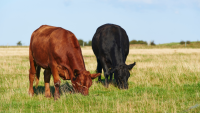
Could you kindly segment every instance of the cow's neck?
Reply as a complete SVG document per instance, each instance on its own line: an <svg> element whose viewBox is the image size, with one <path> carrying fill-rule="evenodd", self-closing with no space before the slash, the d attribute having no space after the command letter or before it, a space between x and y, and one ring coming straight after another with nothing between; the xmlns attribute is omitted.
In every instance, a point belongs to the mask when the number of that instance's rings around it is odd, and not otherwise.
<svg viewBox="0 0 200 113"><path fill-rule="evenodd" d="M84 61L81 53L77 54L78 52L74 55L69 57L72 57L68 59L71 59L69 60L69 64L74 74L76 73L80 73L82 71L86 71Z"/></svg>
<svg viewBox="0 0 200 113"><path fill-rule="evenodd" d="M124 52L122 51L122 49L116 50L115 53L113 55L116 55L116 56L112 56L113 59L112 60L113 60L113 63L115 63L115 64L112 64L114 67L119 65L122 65L125 64L125 60L127 60L125 58ZM117 54L117 53L122 53L122 54ZM117 57L116 57L117 56Z"/></svg>

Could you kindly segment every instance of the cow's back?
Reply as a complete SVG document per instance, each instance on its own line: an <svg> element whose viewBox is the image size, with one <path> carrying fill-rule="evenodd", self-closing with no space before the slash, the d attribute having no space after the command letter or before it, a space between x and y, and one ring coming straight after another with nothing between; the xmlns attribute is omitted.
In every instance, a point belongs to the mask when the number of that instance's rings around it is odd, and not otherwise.
<svg viewBox="0 0 200 113"><path fill-rule="evenodd" d="M123 54L122 55L121 57L124 57L124 63L129 52L129 40L127 35L124 29L117 25L111 24L106 24L101 26L97 29L92 41L92 47L94 52L97 57L99 57L99 55L104 55L108 56L113 55L113 51L118 51ZM111 55L106 55L106 54L110 54ZM118 50L113 50L116 49Z"/></svg>
<svg viewBox="0 0 200 113"><path fill-rule="evenodd" d="M60 28L46 25L42 25L41 27L34 31L31 37L30 46L30 50L32 53L32 55L34 59L37 64L44 68L48 68L49 53L48 53L50 48L49 47L49 43L50 35L56 30Z"/></svg>
<svg viewBox="0 0 200 113"><path fill-rule="evenodd" d="M55 61L58 65L62 67L64 66L65 68L69 66L74 68L73 69L72 71L74 71L76 69L85 68L85 66L82 55L80 46L77 39L73 33L60 27L56 27L45 25L41 26L41 27L34 31L31 38L30 49L32 53L33 58L37 65L38 65L44 68L48 68L50 61L51 63Z"/></svg>

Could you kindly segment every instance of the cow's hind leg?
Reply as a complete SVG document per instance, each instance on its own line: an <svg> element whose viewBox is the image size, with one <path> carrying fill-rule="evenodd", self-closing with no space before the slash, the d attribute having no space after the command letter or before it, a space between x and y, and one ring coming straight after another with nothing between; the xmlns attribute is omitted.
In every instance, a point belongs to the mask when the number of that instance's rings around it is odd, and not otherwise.
<svg viewBox="0 0 200 113"><path fill-rule="evenodd" d="M41 68L40 66L37 66L36 71L36 83L35 88L39 87L38 86L40 76L40 72Z"/></svg>
<svg viewBox="0 0 200 113"><path fill-rule="evenodd" d="M97 59L97 71L96 69L97 73L102 73L102 67L99 59ZM101 82L101 74L98 78L98 82Z"/></svg>
<svg viewBox="0 0 200 113"><path fill-rule="evenodd" d="M33 59L32 56L31 54L31 56L29 55L30 64L29 75L29 81L30 83L29 92L28 92L30 96L33 96L34 94L33 86L33 82L35 77L36 71L36 64Z"/></svg>
<svg viewBox="0 0 200 113"><path fill-rule="evenodd" d="M45 69L44 74L45 90L45 97L50 98L51 97L50 88L50 84L51 70L49 69Z"/></svg>

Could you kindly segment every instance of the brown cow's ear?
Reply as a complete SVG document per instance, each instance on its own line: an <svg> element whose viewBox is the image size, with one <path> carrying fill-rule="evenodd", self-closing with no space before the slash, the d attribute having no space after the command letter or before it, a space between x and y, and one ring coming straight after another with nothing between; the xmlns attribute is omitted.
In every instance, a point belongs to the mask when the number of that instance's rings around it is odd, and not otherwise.
<svg viewBox="0 0 200 113"><path fill-rule="evenodd" d="M95 79L97 77L101 75L101 73L96 73L98 74L93 74L89 75L91 76L91 79Z"/></svg>

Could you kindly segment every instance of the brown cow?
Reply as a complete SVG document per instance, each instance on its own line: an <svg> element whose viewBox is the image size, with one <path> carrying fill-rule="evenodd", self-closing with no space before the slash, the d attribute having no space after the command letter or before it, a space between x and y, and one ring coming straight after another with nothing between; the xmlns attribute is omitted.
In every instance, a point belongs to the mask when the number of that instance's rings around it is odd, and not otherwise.
<svg viewBox="0 0 200 113"><path fill-rule="evenodd" d="M47 97L51 97L49 85L51 73L53 75L54 81L55 90L54 97L55 100L59 98L60 96L59 91L60 81L60 77L65 80L71 80L74 90L83 94L84 95L88 95L88 92L89 88L92 84L92 79L96 78L96 77L100 76L100 73L96 74L92 74L91 75L89 71L86 71L84 62L80 46L77 39L73 33L60 27L55 27L46 25L42 25L42 26L33 32L31 37L29 49L29 57L30 63L29 78L30 84L29 93L32 97L34 93L33 87L33 83L36 73L36 86L37 86L39 79L40 71L41 67L45 69L44 73L45 89L45 96Z"/></svg>

